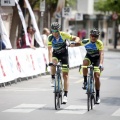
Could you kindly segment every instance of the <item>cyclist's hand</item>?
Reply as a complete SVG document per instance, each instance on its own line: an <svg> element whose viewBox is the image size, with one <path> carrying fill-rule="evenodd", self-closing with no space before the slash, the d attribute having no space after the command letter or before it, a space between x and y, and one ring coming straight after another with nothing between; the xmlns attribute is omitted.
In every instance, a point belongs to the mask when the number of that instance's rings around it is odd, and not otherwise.
<svg viewBox="0 0 120 120"><path fill-rule="evenodd" d="M75 45L76 44L72 43L71 42L70 47L75 47Z"/></svg>
<svg viewBox="0 0 120 120"><path fill-rule="evenodd" d="M99 67L102 72L104 69L103 65L101 64L100 63Z"/></svg>
<svg viewBox="0 0 120 120"><path fill-rule="evenodd" d="M50 62L48 65L51 66L54 64Z"/></svg>

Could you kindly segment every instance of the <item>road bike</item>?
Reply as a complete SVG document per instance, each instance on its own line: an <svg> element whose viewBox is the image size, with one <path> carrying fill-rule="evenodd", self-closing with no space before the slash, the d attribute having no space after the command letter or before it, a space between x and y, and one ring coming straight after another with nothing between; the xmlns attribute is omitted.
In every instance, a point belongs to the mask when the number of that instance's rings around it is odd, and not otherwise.
<svg viewBox="0 0 120 120"><path fill-rule="evenodd" d="M94 82L94 77L93 72L94 74L94 69L101 69L99 67L91 65L90 66L86 66L80 65L79 72L81 68L87 68L88 69L87 82L86 90L87 98L87 109L89 112L90 108L93 109L93 105L95 105L96 98L95 97L95 89L94 85L95 87Z"/></svg>
<svg viewBox="0 0 120 120"><path fill-rule="evenodd" d="M54 103L56 111L58 109L59 109L62 103L63 93L63 84L61 74L61 69L62 65L60 61L59 61L57 65L56 65L53 63L49 63L49 66L53 66L56 67L55 81L53 82L55 82L54 85Z"/></svg>

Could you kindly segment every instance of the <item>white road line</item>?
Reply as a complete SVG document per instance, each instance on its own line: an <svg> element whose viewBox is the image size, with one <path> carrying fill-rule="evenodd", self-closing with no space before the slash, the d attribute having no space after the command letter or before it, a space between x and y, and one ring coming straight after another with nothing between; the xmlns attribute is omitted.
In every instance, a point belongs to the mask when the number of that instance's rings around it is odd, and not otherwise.
<svg viewBox="0 0 120 120"><path fill-rule="evenodd" d="M28 113L33 111L39 108L43 108L46 104L23 104L19 105L10 109L8 109L4 111L1 112L10 112L23 113Z"/></svg>
<svg viewBox="0 0 120 120"><path fill-rule="evenodd" d="M119 109L115 111L112 115L113 116L120 116L120 107Z"/></svg>
<svg viewBox="0 0 120 120"><path fill-rule="evenodd" d="M61 110L55 113L69 114L83 114L87 112L87 106L83 106L75 105L71 105L69 106L63 110Z"/></svg>
<svg viewBox="0 0 120 120"><path fill-rule="evenodd" d="M3 89L0 91L8 91L21 92L23 91L30 92L43 91L50 91L54 89L46 89L42 88L44 89L34 88L9 88L7 89Z"/></svg>
<svg viewBox="0 0 120 120"><path fill-rule="evenodd" d="M104 80L108 80L110 78L102 77L99 79Z"/></svg>
<svg viewBox="0 0 120 120"><path fill-rule="evenodd" d="M83 82L83 79L81 79L75 82L73 83L79 83Z"/></svg>

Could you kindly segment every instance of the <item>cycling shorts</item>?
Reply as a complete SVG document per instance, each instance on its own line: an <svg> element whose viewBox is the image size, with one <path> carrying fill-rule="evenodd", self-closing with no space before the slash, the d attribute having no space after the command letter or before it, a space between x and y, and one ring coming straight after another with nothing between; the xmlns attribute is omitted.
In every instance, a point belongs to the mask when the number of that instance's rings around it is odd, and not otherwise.
<svg viewBox="0 0 120 120"><path fill-rule="evenodd" d="M60 60L62 64L62 72L68 72L69 71L69 67L68 56L68 50L65 50L65 52L61 53L58 54L53 51L53 55L52 56L54 60L55 58L58 62Z"/></svg>
<svg viewBox="0 0 120 120"><path fill-rule="evenodd" d="M84 60L88 60L89 61L89 65L93 64L91 65L95 66L99 66L100 62L100 57L99 56L97 57L92 57L88 55L86 55L84 59ZM97 68L93 70L95 71L93 72L99 72L100 74L100 70L101 69Z"/></svg>

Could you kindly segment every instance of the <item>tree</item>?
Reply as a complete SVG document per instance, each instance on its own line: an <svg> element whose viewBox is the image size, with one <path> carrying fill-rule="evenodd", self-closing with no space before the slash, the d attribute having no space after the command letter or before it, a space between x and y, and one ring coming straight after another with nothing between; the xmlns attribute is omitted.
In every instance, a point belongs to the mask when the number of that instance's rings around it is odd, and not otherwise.
<svg viewBox="0 0 120 120"><path fill-rule="evenodd" d="M94 7L96 11L100 11L105 13L108 12L116 12L120 14L120 6L119 8L120 4L120 0L99 0L97 3L96 1Z"/></svg>

